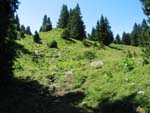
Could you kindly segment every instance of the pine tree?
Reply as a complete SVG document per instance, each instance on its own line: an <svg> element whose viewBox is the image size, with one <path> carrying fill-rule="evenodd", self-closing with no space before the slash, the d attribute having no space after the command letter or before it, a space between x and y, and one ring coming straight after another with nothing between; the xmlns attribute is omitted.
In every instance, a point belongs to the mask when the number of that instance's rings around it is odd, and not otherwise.
<svg viewBox="0 0 150 113"><path fill-rule="evenodd" d="M115 43L120 44L121 44L121 39L119 34L117 34L115 39Z"/></svg>
<svg viewBox="0 0 150 113"><path fill-rule="evenodd" d="M26 29L24 25L21 25L20 30L21 32L26 33Z"/></svg>
<svg viewBox="0 0 150 113"><path fill-rule="evenodd" d="M138 46L139 45L140 35L141 30L139 29L141 28L139 24L138 26L137 23L135 23L133 29L133 30L131 34L131 45L136 46Z"/></svg>
<svg viewBox="0 0 150 113"><path fill-rule="evenodd" d="M143 8L144 13L148 16L150 16L150 1L148 0L139 0L142 2Z"/></svg>
<svg viewBox="0 0 150 113"><path fill-rule="evenodd" d="M20 23L19 16L17 14L15 17L15 23L17 26L17 30L20 31Z"/></svg>
<svg viewBox="0 0 150 113"><path fill-rule="evenodd" d="M89 37L89 39L93 41L97 41L96 36L96 31L94 27L93 26L91 33Z"/></svg>
<svg viewBox="0 0 150 113"><path fill-rule="evenodd" d="M32 35L30 28L30 26L27 26L26 30L26 34Z"/></svg>
<svg viewBox="0 0 150 113"><path fill-rule="evenodd" d="M100 23L98 19L96 26L96 31L95 36L96 34L96 40L100 42L102 42L101 32Z"/></svg>
<svg viewBox="0 0 150 113"><path fill-rule="evenodd" d="M58 22L58 23L57 27L60 28L67 28L68 25L69 13L67 6L68 5L63 5L62 8Z"/></svg>
<svg viewBox="0 0 150 113"><path fill-rule="evenodd" d="M42 44L41 39L37 31L35 31L35 33L33 37L34 42L40 44Z"/></svg>
<svg viewBox="0 0 150 113"><path fill-rule="evenodd" d="M122 39L122 44L129 45L131 44L130 35L131 34L123 32Z"/></svg>
<svg viewBox="0 0 150 113"><path fill-rule="evenodd" d="M148 28L144 34L144 41L143 45L144 43L143 47L144 45L143 54L143 58L144 62L142 63L146 64L144 63L149 64L150 64L150 27L148 27ZM150 24L150 0L141 0L143 6L143 10L146 15L148 16L149 22Z"/></svg>
<svg viewBox="0 0 150 113"><path fill-rule="evenodd" d="M105 19L102 14L100 21L100 39L104 45L108 45L112 43L114 38L113 37L113 32L112 34L111 28L109 24L108 20L105 16Z"/></svg>
<svg viewBox="0 0 150 113"><path fill-rule="evenodd" d="M68 27L70 34L71 38L74 38L78 40L82 40L86 37L85 30L84 21L83 23L81 13L80 8L78 3L77 6L72 10L71 8L70 13Z"/></svg>
<svg viewBox="0 0 150 113"><path fill-rule="evenodd" d="M43 23L40 29L40 32L46 32L52 30L52 23L49 17L46 16L48 15L44 15L43 22Z"/></svg>
<svg viewBox="0 0 150 113"><path fill-rule="evenodd" d="M16 0L1 0L0 3L0 64L0 83L4 83L8 84L8 80L10 80L10 76L14 75L13 74L13 61L15 58L15 54L16 52L14 47L15 43L15 38L16 40L17 35L15 31L15 29L14 14L18 6L18 1Z"/></svg>
<svg viewBox="0 0 150 113"><path fill-rule="evenodd" d="M148 25L145 19L144 18L141 24L141 28L140 41L139 42L140 46L144 46L144 42L148 39L145 38L148 37L144 35L148 33L145 32L148 30Z"/></svg>

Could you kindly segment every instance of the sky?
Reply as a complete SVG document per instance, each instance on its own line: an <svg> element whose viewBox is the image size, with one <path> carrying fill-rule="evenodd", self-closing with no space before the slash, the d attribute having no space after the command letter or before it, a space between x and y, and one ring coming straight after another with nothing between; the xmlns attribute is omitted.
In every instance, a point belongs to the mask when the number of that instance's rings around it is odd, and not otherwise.
<svg viewBox="0 0 150 113"><path fill-rule="evenodd" d="M131 32L133 27L134 23L141 23L144 17L146 20L146 16L143 14L142 7L142 6L139 0L20 0L20 4L17 13L18 14L20 19L20 23L30 27L33 33L36 30L40 31L39 30L40 26L42 25L43 17L46 13L48 17L50 17L54 28L56 27L59 17L61 9L63 4L66 4L68 7L68 9L73 8L75 7L77 3L79 3L81 10L81 15L82 13L84 23L86 27L86 31L90 34L92 27L95 27L96 25L97 20L99 20L102 14L106 17L108 18L111 28L112 32L113 30L114 35L118 34L122 35L123 32Z"/></svg>

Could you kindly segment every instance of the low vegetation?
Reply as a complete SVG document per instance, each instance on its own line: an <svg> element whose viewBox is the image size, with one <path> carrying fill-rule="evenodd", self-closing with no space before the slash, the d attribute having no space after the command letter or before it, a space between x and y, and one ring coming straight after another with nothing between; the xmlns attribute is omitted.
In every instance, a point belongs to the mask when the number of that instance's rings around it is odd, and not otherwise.
<svg viewBox="0 0 150 113"><path fill-rule="evenodd" d="M142 105L146 111L149 111L149 103L148 105L150 99L149 84L150 65L142 65L141 49L137 47L128 46L113 44L110 45L110 47L105 47L105 49L93 46L95 45L92 41L90 47L86 47L83 43L77 40L74 40L75 43L68 43L68 41L61 38L62 29L55 29L46 33L42 32L39 34L43 43L39 44L34 42L32 36L28 35L23 39L17 41L17 43L25 47L29 52L29 54L21 52L15 63L14 67L15 78L23 80L36 81L41 84L54 95L61 96L68 94L72 92L79 92L85 96L77 103L72 104L76 106L85 112L90 113L94 113L97 111L108 113L107 109L111 108L113 105L113 112L126 112L130 103L132 108L137 107L137 105ZM47 44L53 42L54 39L59 46L58 49L48 47ZM35 49L39 51L39 56L35 57L34 53ZM125 103L125 107L121 109L116 106L120 107L124 105ZM100 61L100 66L96 66ZM109 108L105 109L106 105ZM144 93L137 93L141 91ZM36 58L36 61L32 60ZM123 99L127 99L124 102ZM57 109L56 107L51 109ZM133 97L130 95L134 95Z"/></svg>

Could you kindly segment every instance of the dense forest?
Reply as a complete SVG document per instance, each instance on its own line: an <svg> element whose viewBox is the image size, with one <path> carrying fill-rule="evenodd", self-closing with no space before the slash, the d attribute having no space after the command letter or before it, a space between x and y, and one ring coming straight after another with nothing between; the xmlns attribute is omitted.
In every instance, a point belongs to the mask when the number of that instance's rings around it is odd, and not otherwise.
<svg viewBox="0 0 150 113"><path fill-rule="evenodd" d="M19 0L0 0L0 80L0 112L3 113L79 113L150 113L150 81L149 77L150 73L150 0L140 0L143 12L148 17L140 22L142 23L133 23L132 31L128 33L123 32L121 37L118 33L115 37L108 19L102 14L92 29L90 34L86 32L86 23L84 23L80 6L78 3L74 8L68 9L67 4L62 6L56 28L54 28L51 19L47 14L43 15L43 21L40 28L33 33L31 32L31 28L20 23L19 15L16 13L21 3Z"/></svg>

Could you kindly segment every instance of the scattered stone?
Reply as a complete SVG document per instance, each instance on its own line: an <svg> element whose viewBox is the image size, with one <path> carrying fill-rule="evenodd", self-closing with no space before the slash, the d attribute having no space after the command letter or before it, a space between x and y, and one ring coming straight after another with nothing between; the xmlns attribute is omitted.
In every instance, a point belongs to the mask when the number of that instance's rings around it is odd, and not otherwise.
<svg viewBox="0 0 150 113"><path fill-rule="evenodd" d="M96 68L100 68L104 65L103 61L99 60L97 61L91 62L90 66L91 64L91 66Z"/></svg>
<svg viewBox="0 0 150 113"><path fill-rule="evenodd" d="M37 50L34 51L35 56L39 56L40 54L41 53Z"/></svg>
<svg viewBox="0 0 150 113"><path fill-rule="evenodd" d="M65 82L71 83L73 79L73 75L72 71L69 71L65 73Z"/></svg>
<svg viewBox="0 0 150 113"><path fill-rule="evenodd" d="M142 91L138 91L137 94L144 94L145 92L141 90Z"/></svg>

